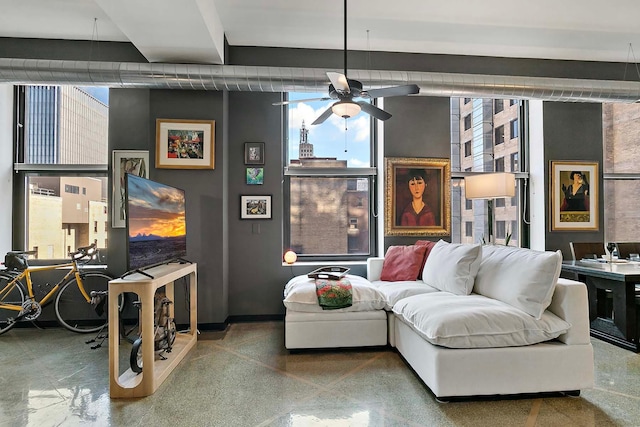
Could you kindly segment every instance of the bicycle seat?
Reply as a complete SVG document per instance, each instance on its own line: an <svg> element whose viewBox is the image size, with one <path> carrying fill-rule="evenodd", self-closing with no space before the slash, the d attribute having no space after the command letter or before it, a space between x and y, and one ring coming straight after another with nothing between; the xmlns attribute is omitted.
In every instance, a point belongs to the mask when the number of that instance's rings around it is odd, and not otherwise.
<svg viewBox="0 0 640 427"><path fill-rule="evenodd" d="M30 250L32 251L10 251L5 254L9 255L36 255L38 251L34 250Z"/></svg>

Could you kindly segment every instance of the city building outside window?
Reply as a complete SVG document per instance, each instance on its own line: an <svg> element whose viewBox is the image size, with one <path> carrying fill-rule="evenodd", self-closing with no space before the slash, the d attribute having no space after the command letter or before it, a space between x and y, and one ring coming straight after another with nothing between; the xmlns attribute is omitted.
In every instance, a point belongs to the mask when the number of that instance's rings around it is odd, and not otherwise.
<svg viewBox="0 0 640 427"><path fill-rule="evenodd" d="M505 108L498 114L494 113L496 105L507 105L504 100L473 98L466 104L462 98L451 98L451 118L458 121L451 126L458 126L459 132L452 132L452 161L452 165L460 165L452 169L452 228L451 241L458 243L476 243L488 240L488 202L482 199L470 200L465 198L463 178L469 174L503 171L508 167L514 172L521 172L519 163L523 142L519 138L505 140L505 126L519 119L520 108ZM507 200L503 198L496 198L493 203L494 233L497 244L505 244L510 235L508 245L519 246L519 225L521 221L519 193L522 178L516 178L516 196ZM472 156L467 156L466 141L470 141ZM508 105L520 106L520 100L515 100ZM496 230L498 221L502 223L502 230ZM467 117L472 118L472 123L467 122ZM511 163L505 166L505 159Z"/></svg>
<svg viewBox="0 0 640 427"><path fill-rule="evenodd" d="M506 222L504 221L498 220L500 221L496 221L496 228L495 232L496 236L496 239L505 239L506 235Z"/></svg>
<svg viewBox="0 0 640 427"><path fill-rule="evenodd" d="M18 134L18 148L15 159L17 180L25 187L24 224L26 241L13 243L16 247L23 246L25 250L37 250L37 259L63 259L68 257L68 253L95 241L100 249L106 248L108 223L107 167L108 163L108 88L100 88L69 86L20 86L16 88L16 126L24 130Z"/></svg>
<svg viewBox="0 0 640 427"><path fill-rule="evenodd" d="M464 153L465 157L468 157L472 155L471 142L472 141L466 141L464 144Z"/></svg>
<svg viewBox="0 0 640 427"><path fill-rule="evenodd" d="M636 197L640 192L640 173L638 173L638 164L640 164L640 151L637 146L640 139L640 104L627 104L609 103L602 105L603 113L603 175L604 219L604 236L605 242L640 242L639 214L640 210L640 198Z"/></svg>
<svg viewBox="0 0 640 427"><path fill-rule="evenodd" d="M504 101L501 99L498 99L494 100L494 110L495 114L502 112L504 109Z"/></svg>
<svg viewBox="0 0 640 427"><path fill-rule="evenodd" d="M309 126L332 102L317 101L311 102L304 101L288 104L286 117L288 133L286 140L284 182L285 204L283 249L296 251L299 260L364 259L372 255L375 248L373 241L376 221L370 208L376 173L373 163L374 143L371 136L371 117L363 112L347 120L333 115L319 126ZM290 101L324 96L308 93L288 93Z"/></svg>

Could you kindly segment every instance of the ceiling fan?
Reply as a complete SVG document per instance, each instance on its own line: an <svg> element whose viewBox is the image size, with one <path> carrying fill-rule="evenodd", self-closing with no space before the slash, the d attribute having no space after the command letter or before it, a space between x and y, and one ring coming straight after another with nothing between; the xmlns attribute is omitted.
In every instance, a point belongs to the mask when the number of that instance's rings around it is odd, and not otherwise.
<svg viewBox="0 0 640 427"><path fill-rule="evenodd" d="M346 119L354 116L362 111L379 120L388 120L392 115L368 102L367 99L410 95L419 93L419 87L414 84L397 86L368 90L364 90L361 82L347 78L347 0L344 0L344 74L333 72L326 72L330 81L328 97L278 102L272 105L281 105L309 101L321 101L334 99L338 100L322 113L311 125L321 124L333 114L337 115ZM360 97L364 100L354 100Z"/></svg>

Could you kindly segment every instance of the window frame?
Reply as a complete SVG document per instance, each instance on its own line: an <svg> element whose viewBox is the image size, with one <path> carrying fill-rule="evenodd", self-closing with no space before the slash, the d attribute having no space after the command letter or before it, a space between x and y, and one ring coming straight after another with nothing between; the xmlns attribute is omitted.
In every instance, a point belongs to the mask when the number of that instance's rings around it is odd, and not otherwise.
<svg viewBox="0 0 640 427"><path fill-rule="evenodd" d="M303 168L289 167L289 140L288 136L289 122L288 106L284 105L282 111L282 139L284 146L282 151L283 165L283 171L282 190L283 194L282 239L282 254L291 248L291 208L290 204L291 196L291 179L296 177L307 178L311 177L326 178L360 178L368 180L369 204L368 208L369 226L369 251L365 254L297 254L297 262L323 263L330 262L360 262L378 255L378 213L376 209L378 202L378 168L377 164L378 150L378 138L376 121L373 117L369 118L370 135L369 160L371 167L325 168ZM283 99L288 100L289 94L284 92ZM372 100L372 104L376 105L376 100Z"/></svg>

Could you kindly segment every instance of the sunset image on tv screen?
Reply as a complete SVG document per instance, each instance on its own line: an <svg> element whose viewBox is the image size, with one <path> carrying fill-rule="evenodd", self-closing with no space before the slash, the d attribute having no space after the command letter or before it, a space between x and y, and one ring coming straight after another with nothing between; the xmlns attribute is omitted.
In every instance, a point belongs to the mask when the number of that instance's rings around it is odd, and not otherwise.
<svg viewBox="0 0 640 427"><path fill-rule="evenodd" d="M180 189L133 175L127 175L127 211L126 215L129 251L128 262L130 270L163 263L186 256L186 224L184 191Z"/></svg>

